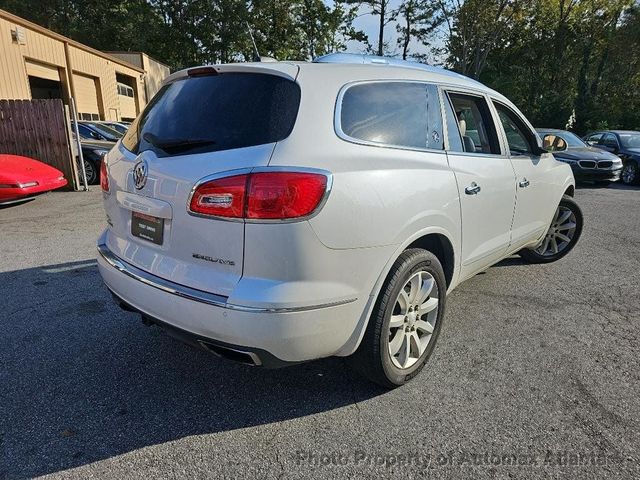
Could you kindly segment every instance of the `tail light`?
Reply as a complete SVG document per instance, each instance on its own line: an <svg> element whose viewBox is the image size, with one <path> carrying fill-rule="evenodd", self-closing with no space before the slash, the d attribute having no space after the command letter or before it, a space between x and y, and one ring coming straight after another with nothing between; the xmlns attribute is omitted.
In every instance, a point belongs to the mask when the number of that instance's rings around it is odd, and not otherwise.
<svg viewBox="0 0 640 480"><path fill-rule="evenodd" d="M102 191L108 193L109 191L109 182L106 162L104 156L103 156L100 163L100 183Z"/></svg>
<svg viewBox="0 0 640 480"><path fill-rule="evenodd" d="M206 215L233 218L242 218L244 213L245 205L245 194L248 175L238 175L214 180L200 185L196 190L191 198L190 207L191 212Z"/></svg>
<svg viewBox="0 0 640 480"><path fill-rule="evenodd" d="M281 171L277 172L258 172L221 178L201 184L195 190L191 198L189 208L192 213L200 215L233 218L276 220L293 219L308 216L316 210L324 198L328 183L329 174L308 172Z"/></svg>

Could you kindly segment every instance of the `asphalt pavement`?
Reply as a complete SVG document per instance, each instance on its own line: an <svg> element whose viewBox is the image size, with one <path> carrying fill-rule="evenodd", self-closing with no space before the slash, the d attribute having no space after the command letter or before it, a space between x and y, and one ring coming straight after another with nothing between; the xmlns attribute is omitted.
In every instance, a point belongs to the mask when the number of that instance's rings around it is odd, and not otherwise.
<svg viewBox="0 0 640 480"><path fill-rule="evenodd" d="M240 366L179 343L155 327L144 327L137 316L118 309L100 280L95 261L95 240L105 224L99 191L51 193L26 204L0 209L0 478L21 478L46 475L57 478L336 478L639 478L640 470L640 188L618 186L607 188L582 188L575 192L587 222L580 243L567 257L552 265L527 265L514 256L461 285L448 299L446 323L434 354L420 376L402 388L387 392L353 374L343 359L326 359L277 371Z"/></svg>

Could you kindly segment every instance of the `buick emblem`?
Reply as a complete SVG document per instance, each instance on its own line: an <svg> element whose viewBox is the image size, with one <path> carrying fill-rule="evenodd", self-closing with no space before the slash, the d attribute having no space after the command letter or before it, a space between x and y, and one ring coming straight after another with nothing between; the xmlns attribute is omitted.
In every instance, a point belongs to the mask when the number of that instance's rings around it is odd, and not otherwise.
<svg viewBox="0 0 640 480"><path fill-rule="evenodd" d="M133 169L133 175L134 185L137 190L142 189L145 185L147 180L148 172L148 166L146 160L139 160L135 165Z"/></svg>

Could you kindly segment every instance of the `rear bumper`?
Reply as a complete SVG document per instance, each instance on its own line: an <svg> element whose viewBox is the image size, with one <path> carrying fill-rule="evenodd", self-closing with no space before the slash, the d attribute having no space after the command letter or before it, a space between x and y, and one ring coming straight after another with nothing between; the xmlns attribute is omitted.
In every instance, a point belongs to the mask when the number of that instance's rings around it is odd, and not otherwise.
<svg viewBox="0 0 640 480"><path fill-rule="evenodd" d="M227 303L226 297L192 289L148 274L116 257L102 241L98 243L98 267L104 281L108 288L126 308L139 312L147 319L165 328L172 334L190 343L201 346L216 353L215 346L254 355L258 359L252 363L268 366L279 366L333 355L339 351L351 337L364 306L356 299L309 307L293 308L258 308Z"/></svg>

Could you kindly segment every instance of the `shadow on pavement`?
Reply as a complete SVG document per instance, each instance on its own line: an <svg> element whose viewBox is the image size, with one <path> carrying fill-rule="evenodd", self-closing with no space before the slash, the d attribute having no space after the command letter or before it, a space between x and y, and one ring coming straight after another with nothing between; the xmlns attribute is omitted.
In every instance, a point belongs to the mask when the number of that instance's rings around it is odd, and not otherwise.
<svg viewBox="0 0 640 480"><path fill-rule="evenodd" d="M265 370L234 364L178 342L156 327L144 327L136 314L122 312L112 301L100 278L94 260L0 273L0 296L4 304L0 318L0 409L0 478L30 477L64 470L186 436L219 432L295 418L342 407L379 395L385 392L353 374L341 359L328 359L279 370Z"/></svg>

